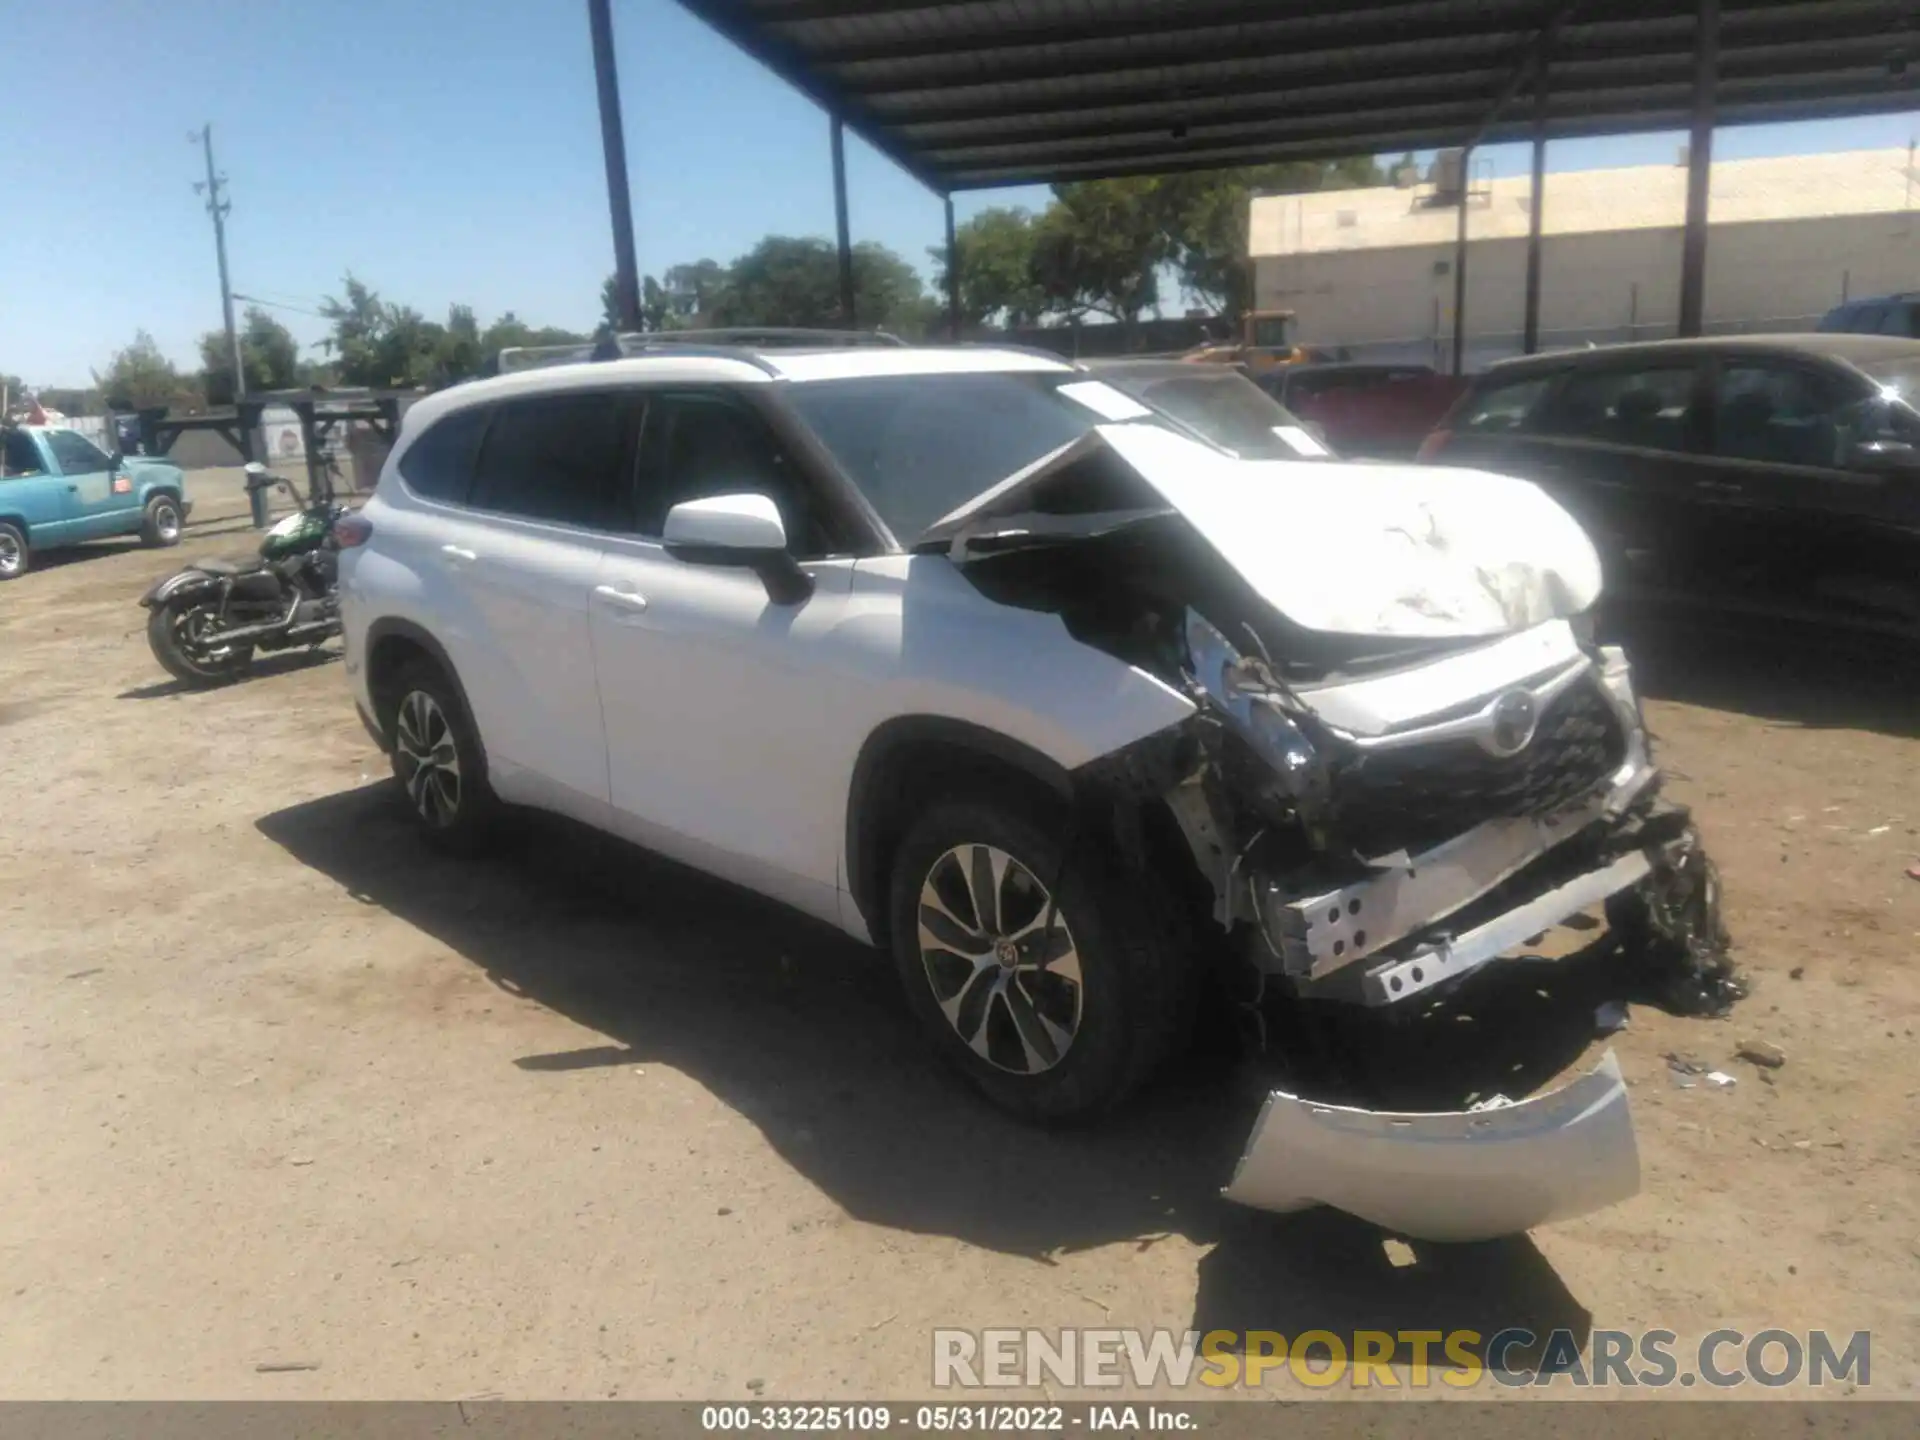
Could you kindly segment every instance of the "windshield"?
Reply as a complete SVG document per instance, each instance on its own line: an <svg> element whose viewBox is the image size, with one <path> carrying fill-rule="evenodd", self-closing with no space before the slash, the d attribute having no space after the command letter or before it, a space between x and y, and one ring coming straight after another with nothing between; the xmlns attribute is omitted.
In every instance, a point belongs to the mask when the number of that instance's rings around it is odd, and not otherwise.
<svg viewBox="0 0 1920 1440"><path fill-rule="evenodd" d="M1095 374L1152 409L1167 415L1200 437L1245 459L1293 460L1327 458L1329 452L1315 441L1302 422L1259 386L1231 367L1181 364L1177 370L1130 371L1121 366L1109 371L1096 368Z"/></svg>
<svg viewBox="0 0 1920 1440"><path fill-rule="evenodd" d="M1222 369L1216 374L1147 379L1077 372L875 376L792 384L787 391L792 404L897 538L908 542L967 501L1104 422L1142 419L1157 410L1182 429L1244 458L1299 460L1328 454L1285 409L1234 371Z"/></svg>

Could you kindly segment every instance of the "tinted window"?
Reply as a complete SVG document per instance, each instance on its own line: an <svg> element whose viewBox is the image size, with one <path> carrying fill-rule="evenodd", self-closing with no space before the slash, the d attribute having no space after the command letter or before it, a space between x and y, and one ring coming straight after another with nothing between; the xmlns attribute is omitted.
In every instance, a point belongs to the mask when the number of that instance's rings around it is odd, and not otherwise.
<svg viewBox="0 0 1920 1440"><path fill-rule="evenodd" d="M23 476L40 473L43 467L38 448L29 436L18 431L10 430L0 434L0 466L7 477Z"/></svg>
<svg viewBox="0 0 1920 1440"><path fill-rule="evenodd" d="M638 476L636 531L642 535L659 536L668 510L681 502L730 494L761 494L773 500L780 511L792 553L804 557L829 553L832 547L823 518L811 502L807 482L759 414L737 398L721 394L674 392L650 396Z"/></svg>
<svg viewBox="0 0 1920 1440"><path fill-rule="evenodd" d="M488 412L482 408L470 408L441 419L410 445L397 466L409 489L421 497L458 503L465 501L472 478L473 463Z"/></svg>
<svg viewBox="0 0 1920 1440"><path fill-rule="evenodd" d="M65 475L80 475L109 469L110 459L106 454L84 437L75 432L63 430L46 431L46 441L53 454L55 462Z"/></svg>
<svg viewBox="0 0 1920 1440"><path fill-rule="evenodd" d="M1522 429L1552 382L1553 376L1489 382L1478 389L1463 407L1452 428L1461 432L1495 433Z"/></svg>
<svg viewBox="0 0 1920 1440"><path fill-rule="evenodd" d="M629 461L632 424L640 405L631 394L579 393L512 401L495 406L482 443L469 502L475 507L503 514L594 529L625 529L631 494Z"/></svg>
<svg viewBox="0 0 1920 1440"><path fill-rule="evenodd" d="M1677 451L1688 448L1692 430L1692 404L1695 381L1694 367L1686 366L1577 370L1570 374L1536 428L1548 434L1646 449Z"/></svg>
<svg viewBox="0 0 1920 1440"><path fill-rule="evenodd" d="M1714 453L1723 457L1777 464L1832 466L1843 463L1848 441L1843 412L1854 397L1836 378L1803 368L1762 361L1724 364L1716 391Z"/></svg>

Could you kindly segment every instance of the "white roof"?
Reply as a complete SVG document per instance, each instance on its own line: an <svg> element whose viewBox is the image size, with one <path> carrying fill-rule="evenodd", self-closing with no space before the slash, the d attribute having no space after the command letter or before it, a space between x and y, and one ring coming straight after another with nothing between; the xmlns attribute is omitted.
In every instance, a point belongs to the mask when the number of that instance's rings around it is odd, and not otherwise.
<svg viewBox="0 0 1920 1440"><path fill-rule="evenodd" d="M764 384L780 378L798 382L876 376L1072 371L1067 361L1017 350L982 347L920 347L864 346L817 350L765 350L749 359L714 353L675 354L665 350L617 359L546 366L459 384L420 400L406 410L402 426L409 436L450 411L515 397L626 385L678 383Z"/></svg>
<svg viewBox="0 0 1920 1440"><path fill-rule="evenodd" d="M1909 151L1899 148L1715 162L1710 173L1709 216L1711 224L1802 219L1901 212L1920 200L1920 173L1911 173ZM1250 253L1255 257L1452 243L1456 239L1458 209L1421 205L1431 187L1410 190L1388 187L1254 198L1250 213ZM1543 231L1546 235L1677 227L1684 221L1687 169L1678 164L1548 173L1543 190ZM1468 239L1524 237L1529 231L1530 180L1525 175L1482 182L1468 206Z"/></svg>
<svg viewBox="0 0 1920 1440"><path fill-rule="evenodd" d="M1069 372L1073 367L1065 360L1022 351L984 347L931 348L905 347L853 347L841 350L764 352L764 358L779 371L782 378L798 382L859 377L980 373Z"/></svg>

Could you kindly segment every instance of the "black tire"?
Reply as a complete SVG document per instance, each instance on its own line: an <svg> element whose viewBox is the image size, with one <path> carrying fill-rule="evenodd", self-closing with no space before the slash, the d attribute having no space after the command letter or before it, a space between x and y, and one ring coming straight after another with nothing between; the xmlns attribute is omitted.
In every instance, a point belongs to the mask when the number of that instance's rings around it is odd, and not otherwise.
<svg viewBox="0 0 1920 1440"><path fill-rule="evenodd" d="M197 616L204 616L206 607L178 599L164 602L151 610L147 630L150 647L157 661L177 680L195 687L207 687L229 682L244 675L252 662L253 646L237 644L218 656L201 653L190 641Z"/></svg>
<svg viewBox="0 0 1920 1440"><path fill-rule="evenodd" d="M24 533L19 527L9 522L0 522L0 582L16 579L25 574L31 567L31 551Z"/></svg>
<svg viewBox="0 0 1920 1440"><path fill-rule="evenodd" d="M391 746L392 771L400 786L400 800L425 838L436 847L453 854L476 854L496 838L501 807L488 782L485 753L457 685L432 661L421 659L406 664L389 688L379 719ZM422 756L449 757L453 764L451 784L444 764L422 765Z"/></svg>
<svg viewBox="0 0 1920 1440"><path fill-rule="evenodd" d="M179 501L169 495L159 494L150 499L145 509L140 534L143 545L149 548L166 548L179 544L184 527L184 518Z"/></svg>
<svg viewBox="0 0 1920 1440"><path fill-rule="evenodd" d="M939 801L921 816L897 851L890 884L891 949L910 1005L938 1053L999 1107L1027 1120L1046 1123L1087 1120L1121 1105L1179 1047L1191 1026L1197 966L1175 941L1171 904L1144 876L1126 874L1089 844L1079 844L1062 870L1060 825L1045 823L1034 809L1006 799ZM967 973L971 962L936 947L932 965L922 958L922 889L932 883L936 900L951 897L956 853L981 849L1000 852L1011 861L994 903L1008 927L1031 923L1032 879L1057 899L1057 920L1065 933L1050 942L1055 951L1072 946L1081 980L1069 1041L1033 1070L1034 1052L1005 990L1027 976L1024 1027L1031 1032L1035 1011L1048 1011L1050 1024L1065 1030L1067 989L1058 977L1032 977L1031 970L1007 972L997 959ZM1039 959L1036 934L1021 942L1023 965ZM948 1021L941 993L961 1019ZM997 983L1001 988L982 1002L978 992Z"/></svg>

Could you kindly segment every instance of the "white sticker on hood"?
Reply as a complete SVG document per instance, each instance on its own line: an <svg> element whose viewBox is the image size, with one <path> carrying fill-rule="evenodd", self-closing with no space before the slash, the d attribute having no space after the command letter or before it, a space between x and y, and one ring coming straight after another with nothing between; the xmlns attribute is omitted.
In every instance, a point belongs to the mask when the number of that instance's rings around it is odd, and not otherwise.
<svg viewBox="0 0 1920 1440"><path fill-rule="evenodd" d="M1329 450L1304 428L1296 425L1280 425L1272 427L1274 434L1300 455L1310 457L1325 457L1330 454Z"/></svg>
<svg viewBox="0 0 1920 1440"><path fill-rule="evenodd" d="M1105 382L1094 380L1067 384L1059 387L1057 393L1082 405L1109 421L1128 421L1150 416L1151 411Z"/></svg>

